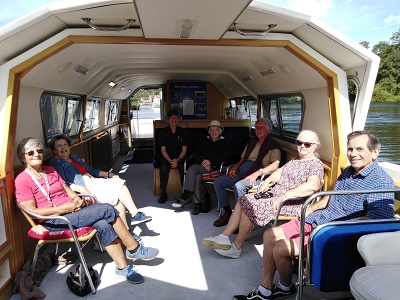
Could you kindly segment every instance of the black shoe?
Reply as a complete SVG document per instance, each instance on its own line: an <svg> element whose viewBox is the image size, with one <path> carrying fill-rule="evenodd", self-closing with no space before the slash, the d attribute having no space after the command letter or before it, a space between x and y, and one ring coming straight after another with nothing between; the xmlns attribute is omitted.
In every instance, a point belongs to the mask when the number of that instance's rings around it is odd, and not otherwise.
<svg viewBox="0 0 400 300"><path fill-rule="evenodd" d="M194 215L198 215L200 211L200 208L198 203L195 203L192 208L192 212L190 212Z"/></svg>
<svg viewBox="0 0 400 300"><path fill-rule="evenodd" d="M165 203L168 199L167 193L163 192L162 192L158 200L158 203Z"/></svg>
<svg viewBox="0 0 400 300"><path fill-rule="evenodd" d="M237 295L233 296L232 300L267 300L276 299L271 296L265 296L263 295L259 292L258 288L254 288L249 294L245 295Z"/></svg>
<svg viewBox="0 0 400 300"><path fill-rule="evenodd" d="M280 299L288 297L290 297L296 294L296 287L292 284L289 290L290 291L283 291L277 284L275 287L273 291L271 299Z"/></svg>

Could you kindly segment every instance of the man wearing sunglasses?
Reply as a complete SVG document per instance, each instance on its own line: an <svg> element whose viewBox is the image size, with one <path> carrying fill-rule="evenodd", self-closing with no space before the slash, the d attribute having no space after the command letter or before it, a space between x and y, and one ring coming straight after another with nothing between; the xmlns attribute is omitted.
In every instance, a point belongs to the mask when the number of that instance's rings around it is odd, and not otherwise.
<svg viewBox="0 0 400 300"><path fill-rule="evenodd" d="M224 214L217 220L212 225L219 227L227 225L229 221L232 211L229 201L226 194L226 188L234 187L234 194L235 200L245 194L249 188L256 184L257 178L264 174L270 174L279 168L281 157L281 145L269 135L272 129L272 124L270 120L265 118L261 118L255 122L255 133L256 137L250 140L243 152L240 161L230 168L228 174L217 178L214 182L214 186L218 200L219 207L224 209Z"/></svg>
<svg viewBox="0 0 400 300"><path fill-rule="evenodd" d="M263 268L261 284L247 295L237 295L232 298L236 300L245 300L249 299L256 300L279 299L292 296L296 293L296 289L292 282L293 265L291 258L299 255L300 239L300 221L296 219L279 226L270 228L264 232ZM306 210L304 247L307 246L309 236L313 229L319 225L336 220L377 219L394 218L394 193L372 193L370 194L325 196L321 200L310 205ZM390 176L379 166L377 160L380 150L380 145L378 139L368 131L354 131L347 136L347 156L350 164L338 178L334 190L361 190L394 188L394 183ZM277 270L280 278L278 283L274 284L273 279ZM308 144L296 140L296 144L307 148Z"/></svg>

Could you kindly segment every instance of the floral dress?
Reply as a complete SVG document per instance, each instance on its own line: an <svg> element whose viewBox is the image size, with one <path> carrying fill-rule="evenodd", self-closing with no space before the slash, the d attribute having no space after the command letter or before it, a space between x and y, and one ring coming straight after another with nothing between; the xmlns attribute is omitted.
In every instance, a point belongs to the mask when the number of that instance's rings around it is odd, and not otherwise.
<svg viewBox="0 0 400 300"><path fill-rule="evenodd" d="M273 209L273 202L276 196L279 196L292 189L293 189L306 182L310 176L318 176L322 182L325 169L320 159L313 159L304 161L300 161L298 158L294 158L283 166L281 176L279 180L270 191L274 196L269 198L254 199L255 193L247 194L237 199L241 207L243 212L255 223L260 226L264 226L275 218L275 212ZM297 200L295 201L290 201L284 204L280 212L281 215L290 216L296 216L305 200Z"/></svg>

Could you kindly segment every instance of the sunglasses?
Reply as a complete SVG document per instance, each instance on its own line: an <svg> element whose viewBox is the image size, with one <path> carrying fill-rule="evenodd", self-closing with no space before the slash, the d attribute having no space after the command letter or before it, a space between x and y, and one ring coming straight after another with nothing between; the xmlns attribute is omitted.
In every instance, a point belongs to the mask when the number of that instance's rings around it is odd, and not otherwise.
<svg viewBox="0 0 400 300"><path fill-rule="evenodd" d="M36 152L37 154L41 154L45 151L42 149L38 149L36 150L32 150L28 152L24 153L29 156L33 156L35 153Z"/></svg>
<svg viewBox="0 0 400 300"><path fill-rule="evenodd" d="M310 148L312 144L313 146L315 143L308 142L304 142L299 140L296 140L295 143L297 146L302 146L303 144L305 148Z"/></svg>

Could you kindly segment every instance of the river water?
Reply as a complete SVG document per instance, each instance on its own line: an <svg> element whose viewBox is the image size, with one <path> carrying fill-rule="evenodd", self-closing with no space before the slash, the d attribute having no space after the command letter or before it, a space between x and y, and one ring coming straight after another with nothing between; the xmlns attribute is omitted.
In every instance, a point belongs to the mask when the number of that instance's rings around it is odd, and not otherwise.
<svg viewBox="0 0 400 300"><path fill-rule="evenodd" d="M370 131L377 136L382 146L378 160L382 162L383 161L400 164L400 103L371 103L368 114L365 129Z"/></svg>

